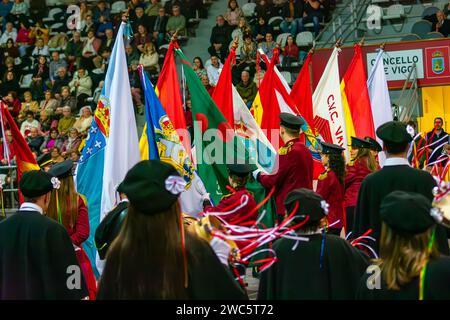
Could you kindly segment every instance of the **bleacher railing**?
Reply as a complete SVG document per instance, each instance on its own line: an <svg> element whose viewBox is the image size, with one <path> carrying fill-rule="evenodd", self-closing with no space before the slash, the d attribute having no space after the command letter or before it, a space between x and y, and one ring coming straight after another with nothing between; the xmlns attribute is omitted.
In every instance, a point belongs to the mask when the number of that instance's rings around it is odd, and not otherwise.
<svg viewBox="0 0 450 320"><path fill-rule="evenodd" d="M403 122L407 122L412 119L414 114L418 115L420 105L417 78L417 67L415 63L414 63L403 86L402 91L397 101L398 111L398 119Z"/></svg>

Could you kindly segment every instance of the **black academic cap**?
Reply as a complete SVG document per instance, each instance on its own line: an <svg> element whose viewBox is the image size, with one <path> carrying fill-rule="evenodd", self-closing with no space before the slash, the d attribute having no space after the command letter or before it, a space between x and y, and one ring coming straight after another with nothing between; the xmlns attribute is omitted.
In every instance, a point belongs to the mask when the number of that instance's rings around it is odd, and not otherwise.
<svg viewBox="0 0 450 320"><path fill-rule="evenodd" d="M50 174L60 179L65 178L72 175L73 161L69 160L67 160L60 163L58 163L52 166L52 167L49 171Z"/></svg>
<svg viewBox="0 0 450 320"><path fill-rule="evenodd" d="M386 196L381 202L380 211L381 219L392 229L400 234L411 235L422 233L435 225L435 221L432 217L430 213L432 206L431 201L424 196L424 195L412 192L394 191Z"/></svg>
<svg viewBox="0 0 450 320"><path fill-rule="evenodd" d="M296 189L290 192L287 196L284 202L285 207L288 214L290 214L298 201L298 207L295 215L303 219L307 216L309 216L309 221L314 222L320 221L326 214L324 207L325 202L323 198L318 194L309 189L303 188L299 189Z"/></svg>
<svg viewBox="0 0 450 320"><path fill-rule="evenodd" d="M41 169L48 165L52 163L51 153L46 153L44 154L43 154L37 158L37 162Z"/></svg>
<svg viewBox="0 0 450 320"><path fill-rule="evenodd" d="M389 143L400 144L404 144L408 143L412 141L412 137L407 131L407 127L404 123L397 121L390 121L380 126L376 131L378 137L385 142Z"/></svg>
<svg viewBox="0 0 450 320"><path fill-rule="evenodd" d="M40 170L32 170L24 173L20 180L19 186L20 190L25 197L30 198L35 198L46 194L53 190L53 185L51 179L54 177L50 174Z"/></svg>
<svg viewBox="0 0 450 320"><path fill-rule="evenodd" d="M341 153L346 149L339 146L339 145L323 142L321 142L321 153L326 154L339 154Z"/></svg>
<svg viewBox="0 0 450 320"><path fill-rule="evenodd" d="M370 149L377 152L381 152L382 151L382 147L381 146L376 139L370 138L372 137L367 136L366 138L365 136L365 140L371 144L371 145Z"/></svg>
<svg viewBox="0 0 450 320"><path fill-rule="evenodd" d="M185 184L184 180L173 166L158 160L145 160L138 163L132 168L127 173L124 180L121 184L120 191L126 194L132 206L139 210L142 214L149 215L157 214L170 208L177 200L181 192L184 188Z"/></svg>
<svg viewBox="0 0 450 320"><path fill-rule="evenodd" d="M253 166L252 166L248 164L243 164L235 163L233 164L228 164L227 167L229 174L235 175L241 177L245 177L249 175L254 169Z"/></svg>
<svg viewBox="0 0 450 320"><path fill-rule="evenodd" d="M351 139L351 146L352 148L356 148L360 149L363 148L370 149L372 145L368 141L355 137L352 136Z"/></svg>
<svg viewBox="0 0 450 320"><path fill-rule="evenodd" d="M289 129L296 130L300 130L301 126L305 123L304 122L299 116L288 113L280 113L280 125Z"/></svg>

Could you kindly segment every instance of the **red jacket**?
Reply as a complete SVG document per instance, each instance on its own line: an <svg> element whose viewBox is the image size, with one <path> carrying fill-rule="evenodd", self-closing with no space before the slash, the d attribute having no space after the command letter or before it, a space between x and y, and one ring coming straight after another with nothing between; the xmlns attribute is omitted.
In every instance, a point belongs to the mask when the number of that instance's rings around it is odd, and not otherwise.
<svg viewBox="0 0 450 320"><path fill-rule="evenodd" d="M369 169L367 165L368 157L364 157L357 160L352 164L348 164L346 168L345 189L345 197L344 199L345 207L351 207L356 206L357 202L358 194L361 184L364 179L368 174L372 173Z"/></svg>
<svg viewBox="0 0 450 320"><path fill-rule="evenodd" d="M88 239L90 230L89 220L87 207L81 197L79 197L78 202L78 217L74 227L67 230L70 237L72 241L72 243L79 247L83 244L82 243Z"/></svg>
<svg viewBox="0 0 450 320"><path fill-rule="evenodd" d="M313 159L311 153L307 147L297 138L287 142L279 151L278 162L278 169L275 173L270 175L266 174L261 174L258 179L263 186L268 189L275 187L275 191L274 195L276 200L277 212L280 216L285 214L284 201L288 193L295 189L302 188L307 188L312 190L313 172Z"/></svg>
<svg viewBox="0 0 450 320"><path fill-rule="evenodd" d="M234 212L228 215L218 216L228 223L233 224L240 225L245 222L252 221L256 221L258 213L258 211L253 209L257 206L255 199L252 195L247 189L243 188L239 189L232 193L223 197L218 205L213 207L212 205L205 206L204 211L207 212L225 212L232 211L240 205L242 200L243 195L248 197L246 205ZM254 211L250 216L249 213L254 210Z"/></svg>
<svg viewBox="0 0 450 320"><path fill-rule="evenodd" d="M329 169L319 176L317 188L317 193L320 194L329 205L329 210L327 218L329 225L334 223L339 220L340 221L331 227L334 228L342 228L344 225L344 189L342 185L334 172Z"/></svg>

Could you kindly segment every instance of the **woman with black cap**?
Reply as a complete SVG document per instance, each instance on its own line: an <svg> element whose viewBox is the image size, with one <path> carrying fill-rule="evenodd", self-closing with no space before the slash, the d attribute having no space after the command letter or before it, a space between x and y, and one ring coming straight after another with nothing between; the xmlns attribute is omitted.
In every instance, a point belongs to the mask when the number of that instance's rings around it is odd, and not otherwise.
<svg viewBox="0 0 450 320"><path fill-rule="evenodd" d="M97 299L245 299L246 295L221 263L209 245L189 232L185 233L178 199L180 194L185 188L185 181L171 165L156 160L146 160L138 163L128 172L120 188L126 195L130 202L128 212L120 232L108 251L104 271L100 280Z"/></svg>
<svg viewBox="0 0 450 320"><path fill-rule="evenodd" d="M318 178L317 191L330 206L327 218L329 227L327 232L338 236L340 235L342 227L345 226L344 199L345 160L342 153L345 149L337 145L323 142L321 142L321 151L320 151L322 162L326 169Z"/></svg>
<svg viewBox="0 0 450 320"><path fill-rule="evenodd" d="M305 300L354 299L360 278L369 264L366 257L360 252L343 239L333 235L326 234L323 229L326 225L326 217L328 209L328 205L321 196L311 190L303 188L289 192L284 203L288 214L295 211L295 217L294 224L305 222L296 232L298 236L306 238L305 241L283 238L274 242L273 249L276 253L277 261L273 266L261 273L258 299L265 300Z"/></svg>
<svg viewBox="0 0 450 320"><path fill-rule="evenodd" d="M375 265L369 267L366 275L362 277L357 295L358 299L389 300L409 300L450 299L450 258L446 256L441 256L435 241L436 223L432 216L432 208L431 201L421 194L412 192L394 191L384 198L380 207L380 215L382 222L380 244L380 258L375 261Z"/></svg>
<svg viewBox="0 0 450 320"><path fill-rule="evenodd" d="M66 160L53 166L49 171L50 174L56 177L60 180L60 188L53 191L51 195L51 201L47 212L47 216L63 225L66 229L73 243L78 260L81 267L90 292L89 296L91 300L95 299L96 289L96 283L91 264L82 246L83 243L88 239L90 230L88 212L87 208L83 200L76 191L72 171L74 163L70 160Z"/></svg>
<svg viewBox="0 0 450 320"><path fill-rule="evenodd" d="M366 176L378 169L378 164L370 150L371 144L365 140L354 137L351 137L351 148L350 153L351 159L349 163L346 167L345 188L344 204L346 212L346 228L347 226L346 235L353 230L355 211L358 197L358 193L362 182Z"/></svg>

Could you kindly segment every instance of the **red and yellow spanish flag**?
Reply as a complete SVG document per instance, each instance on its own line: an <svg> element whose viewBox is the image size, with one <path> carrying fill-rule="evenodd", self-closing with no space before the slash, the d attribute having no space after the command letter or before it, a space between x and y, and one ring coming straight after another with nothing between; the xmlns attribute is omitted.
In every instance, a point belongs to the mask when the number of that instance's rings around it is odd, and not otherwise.
<svg viewBox="0 0 450 320"><path fill-rule="evenodd" d="M348 141L350 141L350 136L356 136L362 138L369 136L375 139L375 132L369 94L368 94L366 73L364 67L361 48L360 44L356 44L354 48L355 52L352 60L341 82L341 90L343 106L347 131Z"/></svg>

